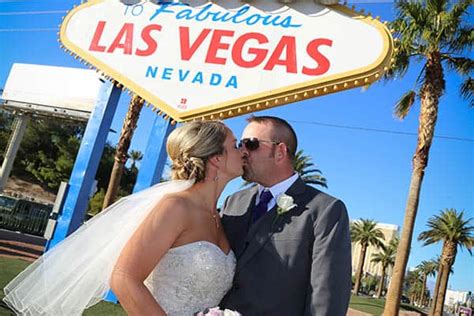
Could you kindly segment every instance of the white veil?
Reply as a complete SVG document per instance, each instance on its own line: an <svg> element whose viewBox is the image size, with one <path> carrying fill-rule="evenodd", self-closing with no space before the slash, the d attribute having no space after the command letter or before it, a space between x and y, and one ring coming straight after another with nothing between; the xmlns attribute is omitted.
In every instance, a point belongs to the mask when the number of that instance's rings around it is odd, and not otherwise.
<svg viewBox="0 0 474 316"><path fill-rule="evenodd" d="M87 308L97 303L103 299L109 290L109 280L116 261L126 243L134 232L160 199L166 194L187 189L195 182L191 180L177 180L159 184L132 195L121 199L84 224L75 232L41 257L21 273L4 288L5 294L4 302L20 315L79 315Z"/></svg>

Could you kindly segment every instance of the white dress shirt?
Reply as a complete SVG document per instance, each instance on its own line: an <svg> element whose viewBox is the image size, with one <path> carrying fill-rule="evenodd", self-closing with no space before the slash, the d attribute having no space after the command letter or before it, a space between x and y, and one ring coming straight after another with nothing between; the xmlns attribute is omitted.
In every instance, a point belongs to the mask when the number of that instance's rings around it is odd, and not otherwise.
<svg viewBox="0 0 474 316"><path fill-rule="evenodd" d="M273 208L276 204L276 200L278 196L286 192L290 187L298 178L299 176L297 172L290 177L276 184L269 188L264 187L260 185L258 185L258 191L257 198L255 204L256 206L259 202L259 199L260 195L263 190L269 190L272 194L273 198L271 199L267 205L267 211Z"/></svg>

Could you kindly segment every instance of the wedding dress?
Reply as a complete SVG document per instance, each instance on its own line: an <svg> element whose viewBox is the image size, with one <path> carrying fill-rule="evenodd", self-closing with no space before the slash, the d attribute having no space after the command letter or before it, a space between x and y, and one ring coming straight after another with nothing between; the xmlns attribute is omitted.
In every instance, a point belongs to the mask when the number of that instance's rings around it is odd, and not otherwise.
<svg viewBox="0 0 474 316"><path fill-rule="evenodd" d="M84 224L75 232L41 257L22 272L4 288L5 296L4 301L19 315L81 315L84 310L102 300L110 289L109 280L117 259L126 243L145 218L161 198L166 194L182 191L190 187L194 181L180 181L162 183L121 199ZM169 249L144 283L168 315L190 315L217 305L231 285L236 263L235 256L231 250L227 255L216 245L206 241L199 241Z"/></svg>
<svg viewBox="0 0 474 316"><path fill-rule="evenodd" d="M236 261L234 254L231 250L227 255L216 245L207 241L199 241L170 249L144 283L168 315L193 315L208 308L217 306L231 286L234 274Z"/></svg>

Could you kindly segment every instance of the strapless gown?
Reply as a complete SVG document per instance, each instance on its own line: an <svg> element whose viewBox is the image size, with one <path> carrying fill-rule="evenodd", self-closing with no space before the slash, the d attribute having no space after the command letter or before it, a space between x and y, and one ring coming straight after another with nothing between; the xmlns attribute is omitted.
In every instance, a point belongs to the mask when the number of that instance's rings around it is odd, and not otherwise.
<svg viewBox="0 0 474 316"><path fill-rule="evenodd" d="M177 316L192 315L200 311L217 306L231 286L236 266L236 258L231 249L227 255L216 245L207 241L198 241L170 249L145 281L147 287L168 315Z"/></svg>
<svg viewBox="0 0 474 316"><path fill-rule="evenodd" d="M41 257L22 272L4 288L6 295L3 300L19 314L35 316L44 315L82 315L84 310L103 300L110 288L109 281L118 257L131 236L164 195L185 190L193 185L194 181L178 180L159 184L124 198L120 200L84 224L79 229ZM236 266L236 258L231 250L227 255L217 246L207 241L199 241L170 249L157 265L145 282L152 294L169 315L190 315L208 308L216 307L231 286Z"/></svg>

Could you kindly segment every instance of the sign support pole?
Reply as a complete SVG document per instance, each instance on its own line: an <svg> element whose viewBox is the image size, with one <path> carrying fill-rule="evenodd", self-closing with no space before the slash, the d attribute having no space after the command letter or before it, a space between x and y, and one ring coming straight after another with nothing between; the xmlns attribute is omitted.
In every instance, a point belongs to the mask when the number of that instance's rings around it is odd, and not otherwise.
<svg viewBox="0 0 474 316"><path fill-rule="evenodd" d="M29 115L21 113L17 115L15 124L12 136L8 145L5 155L3 163L0 170L0 193L4 190L11 171L13 166L14 161L22 140L27 127L27 125L30 119Z"/></svg>
<svg viewBox="0 0 474 316"><path fill-rule="evenodd" d="M176 128L176 124L171 124L170 120L166 120L157 115L154 120L153 127L150 134L146 150L140 166L140 170L138 174L137 181L132 192L134 193L138 192L155 184L160 182L167 158L166 148L166 144L169 134Z"/></svg>
<svg viewBox="0 0 474 316"><path fill-rule="evenodd" d="M50 250L57 244L77 229L81 224L84 218L90 196L91 190L103 150L106 143L107 137L118 102L122 90L118 88L111 82L105 81L101 87L97 101L87 125L72 172L69 182L69 188L62 211L52 238L46 245L46 251Z"/></svg>

